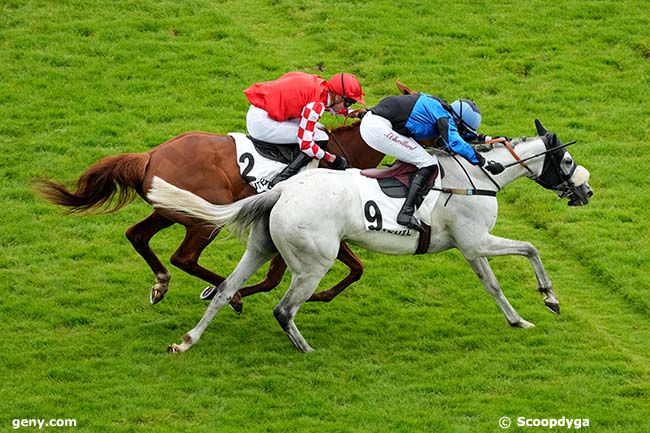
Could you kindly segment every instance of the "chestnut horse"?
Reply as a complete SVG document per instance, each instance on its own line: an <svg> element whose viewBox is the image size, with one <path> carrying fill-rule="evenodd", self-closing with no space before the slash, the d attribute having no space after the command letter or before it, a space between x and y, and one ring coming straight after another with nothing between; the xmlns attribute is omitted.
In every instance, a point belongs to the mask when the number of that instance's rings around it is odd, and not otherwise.
<svg viewBox="0 0 650 433"><path fill-rule="evenodd" d="M37 191L50 202L68 208L69 212L116 211L131 202L138 195L145 200L154 176L162 178L215 204L229 204L250 196L257 192L240 177L235 144L232 137L199 132L189 132L176 137L146 152L125 154L107 157L89 167L76 181L76 191L70 191L62 184L49 180L36 180ZM225 278L197 264L200 256L220 231L183 214L162 209L154 209L150 216L127 229L126 236L140 256L147 262L155 277L155 283L151 289L150 302L154 304L162 300L168 290L171 275L150 247L149 240L160 231L176 223L186 226L185 238L171 257L171 263L191 275L197 277L217 287ZM344 156L352 167L361 168L377 167L384 155L370 148L361 138L358 123L340 127L329 132L330 138L328 149L331 153ZM327 301L360 277L363 271L362 263L345 244L341 244L338 258L350 268L349 274L329 291L314 295L314 300ZM273 261L265 279L257 285L242 289L241 297L262 291L271 290L279 283L287 266L279 255ZM231 304L239 313L242 307L241 298L237 295Z"/></svg>

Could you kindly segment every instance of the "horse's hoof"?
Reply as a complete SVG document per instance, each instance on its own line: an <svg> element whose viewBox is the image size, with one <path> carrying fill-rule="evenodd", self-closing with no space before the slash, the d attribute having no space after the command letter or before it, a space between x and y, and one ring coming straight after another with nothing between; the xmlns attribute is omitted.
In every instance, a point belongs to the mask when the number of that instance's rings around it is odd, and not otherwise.
<svg viewBox="0 0 650 433"><path fill-rule="evenodd" d="M546 302L545 303L546 307L553 313L557 315L560 315L560 307L558 303Z"/></svg>
<svg viewBox="0 0 650 433"><path fill-rule="evenodd" d="M206 288L201 292L200 296L201 300L208 301L212 300L216 294L217 290L218 289L214 286L210 286Z"/></svg>
<svg viewBox="0 0 650 433"><path fill-rule="evenodd" d="M152 289L150 295L150 302L153 306L154 305L158 303L163 299L164 299L165 293L157 289L153 288Z"/></svg>
<svg viewBox="0 0 650 433"><path fill-rule="evenodd" d="M229 304L232 309L239 315L241 315L243 310L243 303L241 302L235 302L231 301Z"/></svg>
<svg viewBox="0 0 650 433"><path fill-rule="evenodd" d="M509 324L513 327L520 328L531 328L536 326L534 324L523 319L519 319L519 321L514 323Z"/></svg>
<svg viewBox="0 0 650 433"><path fill-rule="evenodd" d="M167 351L169 353L175 354L177 353L181 353L182 351L180 345L176 344L172 344L168 346Z"/></svg>

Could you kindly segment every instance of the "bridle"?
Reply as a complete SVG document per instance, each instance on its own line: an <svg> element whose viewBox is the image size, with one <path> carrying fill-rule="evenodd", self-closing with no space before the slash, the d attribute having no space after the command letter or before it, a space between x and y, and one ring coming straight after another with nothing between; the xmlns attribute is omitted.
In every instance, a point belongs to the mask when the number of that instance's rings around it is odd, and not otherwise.
<svg viewBox="0 0 650 433"><path fill-rule="evenodd" d="M548 156L545 160L541 174L534 179L538 184L547 189L553 190L559 193L561 197L565 197L570 194L573 185L571 179L577 167L574 161L568 173L565 173L561 168L562 160L566 151L559 152L560 148L564 149L565 145L558 144L558 140L555 134L550 134L546 133L543 138L548 147L550 141L551 148L548 152Z"/></svg>
<svg viewBox="0 0 650 433"><path fill-rule="evenodd" d="M558 140L556 135L551 133L546 133L541 136L547 150L540 153L523 159L518 155L514 147L510 141L504 138L494 139L492 143L501 142L514 158L515 162L504 165L504 169L518 164L529 172L527 177L533 180L546 189L552 190L558 192L562 198L571 193L571 179L577 167L575 161L568 173L562 172L561 165L565 152L564 148L575 143L574 142L563 144ZM548 156L544 159L544 165L540 175L536 175L525 162L544 155ZM495 183L489 174L483 170L488 177Z"/></svg>
<svg viewBox="0 0 650 433"><path fill-rule="evenodd" d="M566 151L557 152L576 142L556 145L559 141L555 134L547 133L541 136L547 150L540 153L523 159L519 156L511 142L504 137L501 137L493 140L488 144L502 143L514 158L515 162L504 165L504 169L518 164L530 173L526 176L535 181L546 189L556 191L561 198L568 196L572 194L572 185L571 178L577 167L575 162L567 175L560 169L561 161ZM487 172L482 166L481 169L485 175L496 187L497 191L477 189L473 182L471 177L465 168L454 154L452 157L456 162L460 166L472 187L471 189L463 189L443 188L439 190L453 194L470 195L481 195L496 196L496 193L502 188L489 172ZM545 159L544 166L540 175L536 175L532 169L526 163L526 161L548 154L549 157ZM556 157L559 161L555 161Z"/></svg>
<svg viewBox="0 0 650 433"><path fill-rule="evenodd" d="M589 174L582 166L578 166L572 158L566 159L566 147L572 145L575 141L563 145L555 134L548 132L542 125L540 121L536 118L535 123L538 135L544 143L546 150L537 154L523 158L518 155L513 145L505 138L498 139L491 143L502 142L516 161L502 165L505 169L519 164L528 172L527 177L532 179L542 187L555 192L561 198L569 198L569 206L579 206L589 203L589 198L593 196L593 192L586 181L580 185L576 185L573 178L579 167L583 170L577 178L584 178L585 172L588 179ZM494 196L502 188L482 166L481 169L486 176L496 187L498 191L482 190L477 190L471 178L460 162L454 157L455 161L461 166L470 183L474 189L462 190L456 190L445 188L439 190L451 193L447 202L452 194L473 195L489 195ZM542 156L546 156L539 176L535 174L525 162ZM568 166L566 171L562 165ZM570 161L571 167L567 165Z"/></svg>

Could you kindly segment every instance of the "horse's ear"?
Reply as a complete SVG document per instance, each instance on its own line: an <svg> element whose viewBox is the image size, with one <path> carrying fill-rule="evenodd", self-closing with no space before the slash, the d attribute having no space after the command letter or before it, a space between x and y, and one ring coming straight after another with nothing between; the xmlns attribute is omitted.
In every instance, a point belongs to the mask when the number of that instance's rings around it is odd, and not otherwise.
<svg viewBox="0 0 650 433"><path fill-rule="evenodd" d="M535 125L537 132L538 136L542 136L546 134L547 132L547 131L544 127L539 120L540 119L535 119Z"/></svg>
<svg viewBox="0 0 650 433"><path fill-rule="evenodd" d="M405 95L406 95L414 93L413 90L408 87L398 80L395 81L397 87L402 94Z"/></svg>

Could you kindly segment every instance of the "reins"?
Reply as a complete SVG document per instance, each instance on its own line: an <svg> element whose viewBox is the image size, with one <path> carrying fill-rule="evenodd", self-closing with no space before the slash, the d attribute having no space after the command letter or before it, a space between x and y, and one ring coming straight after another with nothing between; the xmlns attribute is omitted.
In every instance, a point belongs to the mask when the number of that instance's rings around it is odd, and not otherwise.
<svg viewBox="0 0 650 433"><path fill-rule="evenodd" d="M350 163L350 159L346 153L344 148L341 145L336 136L333 132L332 130L326 129L326 131L333 142L337 147L340 152L341 155Z"/></svg>
<svg viewBox="0 0 650 433"><path fill-rule="evenodd" d="M490 140L488 144L503 143L504 147L508 150L515 160L525 169L529 172L531 176L535 176L534 172L530 168L521 158L516 152L510 141L504 137L501 137Z"/></svg>
<svg viewBox="0 0 650 433"><path fill-rule="evenodd" d="M452 195L479 196L489 196L496 197L497 193L502 188L482 166L481 169L486 176L496 187L497 191L481 189L477 189L473 182L471 177L465 168L455 155L451 155L455 162L460 166L472 187L468 189L456 188L438 188L432 187L431 189L451 194L445 203L445 206ZM526 161L542 156L559 149L566 147L575 143L575 141L559 146L554 147L538 154L522 159L516 152L511 142L504 137L491 140L488 144L502 143L515 160L515 162L503 165L505 169L515 165L519 165L529 172L530 176L528 177L537 181L540 179L525 162Z"/></svg>

